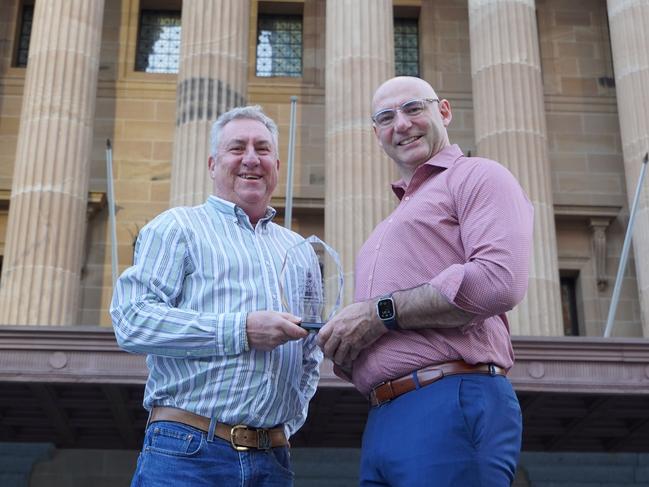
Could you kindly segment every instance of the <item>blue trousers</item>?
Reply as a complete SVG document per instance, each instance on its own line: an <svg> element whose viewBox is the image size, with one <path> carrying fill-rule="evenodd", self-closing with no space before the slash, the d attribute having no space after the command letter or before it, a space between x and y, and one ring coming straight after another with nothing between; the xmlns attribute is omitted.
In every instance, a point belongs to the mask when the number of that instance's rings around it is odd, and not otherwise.
<svg viewBox="0 0 649 487"><path fill-rule="evenodd" d="M167 486L180 487L213 487L217 486L232 487L288 487L293 485L293 474L290 468L289 451L288 447L279 447L266 450L235 451L228 441L215 437L208 441L208 435L200 430L179 423L162 421L150 424L146 430L143 448L138 459L136 471L130 487L163 487Z"/></svg>
<svg viewBox="0 0 649 487"><path fill-rule="evenodd" d="M476 374L463 374L446 377L434 383L405 394L388 403L371 409L363 437L362 445L360 481L361 486L422 487L509 487L513 481L521 447L522 421L519 403L510 383L505 377Z"/></svg>

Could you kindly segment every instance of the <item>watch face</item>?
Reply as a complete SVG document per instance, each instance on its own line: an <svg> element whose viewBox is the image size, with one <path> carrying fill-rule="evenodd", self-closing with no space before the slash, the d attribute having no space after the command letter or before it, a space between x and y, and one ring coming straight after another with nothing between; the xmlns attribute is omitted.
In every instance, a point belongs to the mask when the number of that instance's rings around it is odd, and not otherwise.
<svg viewBox="0 0 649 487"><path fill-rule="evenodd" d="M392 299L383 299L378 301L377 306L378 315L381 320L386 320L390 319L394 317L394 307Z"/></svg>

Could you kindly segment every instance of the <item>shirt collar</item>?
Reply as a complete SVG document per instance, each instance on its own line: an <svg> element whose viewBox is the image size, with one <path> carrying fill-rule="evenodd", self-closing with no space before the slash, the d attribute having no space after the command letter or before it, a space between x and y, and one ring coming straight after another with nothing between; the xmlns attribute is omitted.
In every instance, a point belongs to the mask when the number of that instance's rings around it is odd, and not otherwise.
<svg viewBox="0 0 649 487"><path fill-rule="evenodd" d="M232 218L234 222L250 222L249 217L241 207L230 201L221 198L214 195L210 195L207 200L207 205L209 206L218 212L223 214ZM276 214L276 210L272 207L268 206L264 215L258 222L264 225L264 226L274 218Z"/></svg>
<svg viewBox="0 0 649 487"><path fill-rule="evenodd" d="M464 155L462 151L456 143L446 147L437 153L427 161L420 165L415 171L409 185L405 182L403 178L392 183L392 189L396 196L401 200L409 188L413 190L430 175L435 167L443 169L447 169L453 165L455 161Z"/></svg>

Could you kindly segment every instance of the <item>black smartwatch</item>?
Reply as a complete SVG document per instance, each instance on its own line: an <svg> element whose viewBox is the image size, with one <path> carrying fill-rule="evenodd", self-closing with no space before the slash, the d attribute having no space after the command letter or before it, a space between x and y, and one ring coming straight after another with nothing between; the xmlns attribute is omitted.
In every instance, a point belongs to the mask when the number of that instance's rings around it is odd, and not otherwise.
<svg viewBox="0 0 649 487"><path fill-rule="evenodd" d="M395 330L399 329L397 322L396 316L396 312L393 298L389 295L381 298L377 301L376 305L376 309L378 317L382 322L387 329L391 330Z"/></svg>

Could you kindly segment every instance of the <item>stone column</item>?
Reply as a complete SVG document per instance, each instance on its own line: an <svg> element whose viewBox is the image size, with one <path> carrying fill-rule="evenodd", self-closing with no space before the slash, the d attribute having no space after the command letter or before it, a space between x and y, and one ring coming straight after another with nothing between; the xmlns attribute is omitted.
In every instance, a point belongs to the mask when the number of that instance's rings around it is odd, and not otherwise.
<svg viewBox="0 0 649 487"><path fill-rule="evenodd" d="M340 254L345 274L345 300L350 303L353 292L353 264L357 251L377 223L386 216L394 206L395 200L389 185L394 176L392 164L379 147L371 127L371 101L374 91L381 83L394 75L393 9L391 0L327 0L326 12L326 145L325 238Z"/></svg>
<svg viewBox="0 0 649 487"><path fill-rule="evenodd" d="M80 274L85 236L88 187L104 0L49 0L36 2L25 82L7 232L5 259L0 287L0 324L76 325L80 296Z"/></svg>
<svg viewBox="0 0 649 487"><path fill-rule="evenodd" d="M637 185L643 156L649 149L649 93L646 89L649 85L649 38L646 33L649 23L649 0L608 0L608 12L616 85L616 89L629 207L632 203ZM649 190L646 177L637 210L633 236L633 245L642 319L643 336L649 337Z"/></svg>
<svg viewBox="0 0 649 487"><path fill-rule="evenodd" d="M532 335L563 335L556 239L546 129L538 37L534 0L469 0L470 40L476 144L478 155L496 160L506 166L520 182L534 206L534 246L527 297L509 314L513 334Z"/></svg>
<svg viewBox="0 0 649 487"><path fill-rule="evenodd" d="M180 64L178 78L176 127L174 141L170 198L170 206L201 204L212 192L212 182L208 175L207 168L211 123L223 112L245 103L247 88L247 70L250 4L249 0L184 0L182 11L182 30Z"/></svg>

